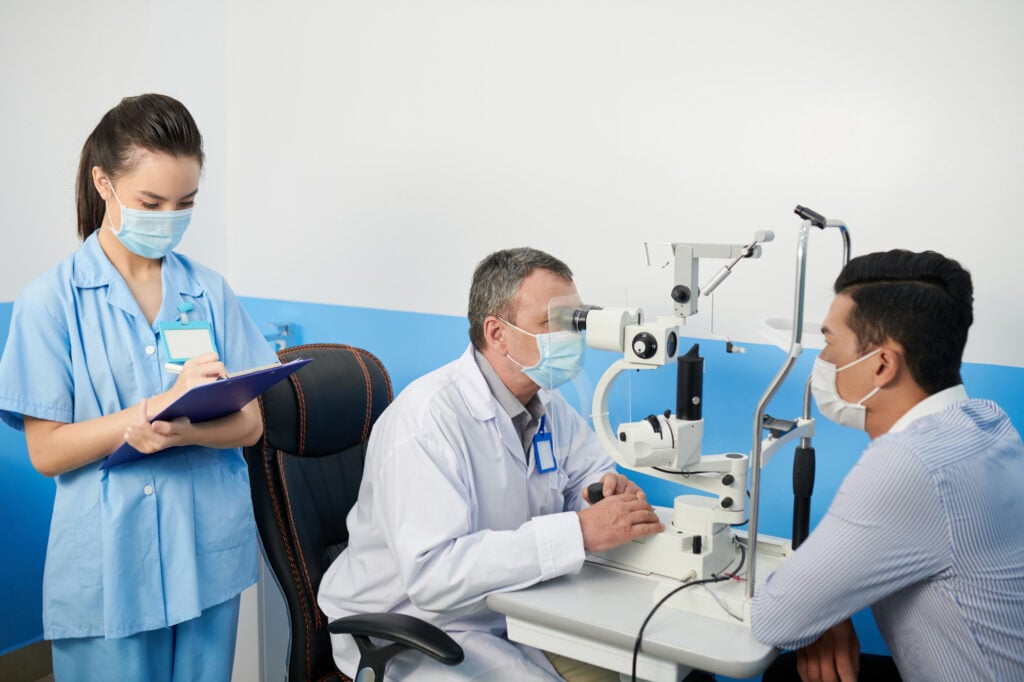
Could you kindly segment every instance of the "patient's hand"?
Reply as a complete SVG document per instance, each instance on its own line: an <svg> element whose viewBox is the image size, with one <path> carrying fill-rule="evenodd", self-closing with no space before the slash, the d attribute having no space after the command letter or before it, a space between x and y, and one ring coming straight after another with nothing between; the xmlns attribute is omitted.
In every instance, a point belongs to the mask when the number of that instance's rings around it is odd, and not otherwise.
<svg viewBox="0 0 1024 682"><path fill-rule="evenodd" d="M858 679L860 659L859 641L851 621L846 620L824 632L818 640L797 652L797 669L803 682L854 682Z"/></svg>
<svg viewBox="0 0 1024 682"><path fill-rule="evenodd" d="M664 527L648 502L644 493L631 483L633 489L623 492L607 496L599 502L577 513L580 521L585 550L589 552L598 552L611 549L634 539L663 531ZM608 474L603 480L616 474Z"/></svg>

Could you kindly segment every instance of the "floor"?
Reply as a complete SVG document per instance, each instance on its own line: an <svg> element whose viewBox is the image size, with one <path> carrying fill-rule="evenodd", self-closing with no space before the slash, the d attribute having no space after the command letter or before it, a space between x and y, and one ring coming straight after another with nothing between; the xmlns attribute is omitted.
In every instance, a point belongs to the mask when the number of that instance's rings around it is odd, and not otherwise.
<svg viewBox="0 0 1024 682"><path fill-rule="evenodd" d="M0 657L0 680L7 682L53 682L52 665L49 642L42 641L11 652Z"/></svg>

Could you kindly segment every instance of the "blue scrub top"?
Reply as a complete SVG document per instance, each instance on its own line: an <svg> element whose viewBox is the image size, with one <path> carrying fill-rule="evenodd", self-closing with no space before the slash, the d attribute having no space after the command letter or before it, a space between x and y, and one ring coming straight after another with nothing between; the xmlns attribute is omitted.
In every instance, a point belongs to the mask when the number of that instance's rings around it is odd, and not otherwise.
<svg viewBox="0 0 1024 682"><path fill-rule="evenodd" d="M246 467L240 449L220 450L196 446L179 448L108 470L99 470L99 461L55 477L57 487L44 572L44 636L48 639L101 636L115 638L169 626L197 617L203 610L234 597L257 579L258 548ZM78 250L27 287L14 306L10 334L0 364L0 419L14 428L23 429L22 415L66 423L77 423L122 410L171 387L177 377L165 370L157 323L179 319L178 304L192 303L189 318L210 321L221 358L230 373L276 361L276 356L221 275L176 253L164 257L162 269L163 303L154 323L149 325L126 284L101 249L96 232Z"/></svg>

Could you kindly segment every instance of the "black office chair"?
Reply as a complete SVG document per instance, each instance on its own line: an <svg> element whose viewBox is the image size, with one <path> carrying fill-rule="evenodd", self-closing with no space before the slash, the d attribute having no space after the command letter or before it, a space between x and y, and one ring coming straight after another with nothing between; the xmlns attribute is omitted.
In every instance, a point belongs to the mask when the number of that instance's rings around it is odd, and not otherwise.
<svg viewBox="0 0 1024 682"><path fill-rule="evenodd" d="M337 344L313 344L283 349L278 354L283 363L298 358L313 358L312 362L259 397L265 431L258 444L243 449L250 475L254 511L265 554L287 602L291 631L287 679L296 681L349 680L334 665L329 633L346 633L355 637L361 656L357 678L382 680L387 659L405 649L415 648L451 666L463 660L462 648L443 631L419 619L399 614L362 614L328 622L315 599L325 569L347 544L346 516L357 498L367 443L372 424L393 398L389 376L378 359L364 350ZM370 636L392 642L383 646L372 645Z"/></svg>

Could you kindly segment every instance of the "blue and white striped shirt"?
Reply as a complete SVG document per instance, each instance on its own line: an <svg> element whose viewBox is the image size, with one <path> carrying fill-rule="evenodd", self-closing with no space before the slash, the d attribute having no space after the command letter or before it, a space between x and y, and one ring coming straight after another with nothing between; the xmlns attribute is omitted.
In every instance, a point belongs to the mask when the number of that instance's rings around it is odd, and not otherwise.
<svg viewBox="0 0 1024 682"><path fill-rule="evenodd" d="M961 385L929 397L902 417L889 432L872 442L842 484L825 518L798 550L757 591L752 606L752 627L758 640L781 648L797 648L811 643L827 629L870 604L882 634L905 680L1024 680L1024 445L1004 411L990 401L968 399Z"/></svg>

